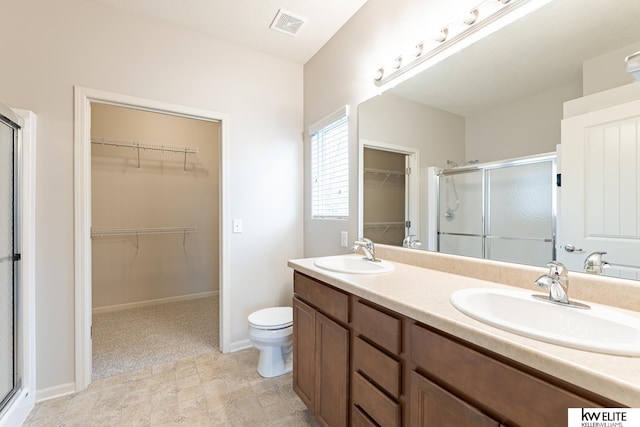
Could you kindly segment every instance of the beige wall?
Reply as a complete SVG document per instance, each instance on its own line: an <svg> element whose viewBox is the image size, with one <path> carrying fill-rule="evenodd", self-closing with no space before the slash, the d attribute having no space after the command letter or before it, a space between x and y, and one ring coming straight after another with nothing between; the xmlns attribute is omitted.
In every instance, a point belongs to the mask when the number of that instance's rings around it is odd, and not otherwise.
<svg viewBox="0 0 640 427"><path fill-rule="evenodd" d="M555 152L557 144L560 144L560 124L563 117L563 102L582 96L582 80L578 75L575 80L569 84L500 106L490 110L466 117L465 140L465 161L478 159L481 162L495 161L550 152Z"/></svg>
<svg viewBox="0 0 640 427"><path fill-rule="evenodd" d="M91 136L143 142L158 145L171 145L198 149L197 154L188 154L185 169L184 154L145 150L140 150L140 169L137 163L137 150L125 147L116 147L97 144L92 144L92 229L175 227L196 227L198 231L187 236L180 234L150 235L135 237L104 238L94 237L92 241L92 296L94 309L152 300L219 291L219 176L220 124L216 122L199 120L97 103L91 105Z"/></svg>
<svg viewBox="0 0 640 427"><path fill-rule="evenodd" d="M629 84L634 82L633 77L626 72L624 59L628 56L640 50L640 41L639 41L628 46L622 47L606 54L588 60L583 63L583 91L585 96L609 89Z"/></svg>
<svg viewBox="0 0 640 427"><path fill-rule="evenodd" d="M231 218L244 219L244 233L230 235L228 253L223 254L229 266L230 344L247 345L247 315L257 308L291 303L292 275L286 260L302 257L302 143L303 73L302 66L172 25L151 20L89 0L22 0L3 1L0 16L0 31L3 41L3 66L0 75L0 98L8 106L35 111L38 117L37 140L36 282L36 341L37 389L40 396L72 391L74 386L74 292L73 89L75 85L222 113L228 116L228 151L229 223L221 226L231 228Z"/></svg>

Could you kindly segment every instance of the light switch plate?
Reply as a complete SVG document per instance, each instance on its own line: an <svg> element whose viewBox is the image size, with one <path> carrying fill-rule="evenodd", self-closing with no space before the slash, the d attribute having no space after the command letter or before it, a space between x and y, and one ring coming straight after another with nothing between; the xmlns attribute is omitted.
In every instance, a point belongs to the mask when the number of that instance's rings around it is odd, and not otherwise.
<svg viewBox="0 0 640 427"><path fill-rule="evenodd" d="M233 219L232 223L233 225L233 233L242 233L243 231L243 224L242 219Z"/></svg>

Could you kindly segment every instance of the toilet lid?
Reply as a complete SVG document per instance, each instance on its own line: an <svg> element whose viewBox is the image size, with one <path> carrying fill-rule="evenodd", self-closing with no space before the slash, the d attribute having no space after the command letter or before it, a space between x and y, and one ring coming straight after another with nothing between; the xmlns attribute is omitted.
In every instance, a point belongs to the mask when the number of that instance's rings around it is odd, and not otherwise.
<svg viewBox="0 0 640 427"><path fill-rule="evenodd" d="M251 325L261 328L276 328L288 326L292 324L293 316L292 307L274 307L270 308L262 309L252 313L248 316L248 320Z"/></svg>

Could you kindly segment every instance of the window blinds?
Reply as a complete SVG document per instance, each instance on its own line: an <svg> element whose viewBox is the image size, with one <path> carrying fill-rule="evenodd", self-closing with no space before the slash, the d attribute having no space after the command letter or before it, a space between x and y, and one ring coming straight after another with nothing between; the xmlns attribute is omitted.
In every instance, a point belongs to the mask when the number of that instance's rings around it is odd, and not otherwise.
<svg viewBox="0 0 640 427"><path fill-rule="evenodd" d="M311 177L312 181L311 190L312 218L332 218L336 219L347 218L349 213L348 144L348 111L345 107L310 128L311 140Z"/></svg>

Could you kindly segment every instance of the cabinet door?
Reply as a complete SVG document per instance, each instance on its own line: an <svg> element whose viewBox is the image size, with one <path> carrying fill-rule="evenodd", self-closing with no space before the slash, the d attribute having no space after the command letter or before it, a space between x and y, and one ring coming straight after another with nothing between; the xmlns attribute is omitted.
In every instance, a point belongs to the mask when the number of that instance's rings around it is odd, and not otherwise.
<svg viewBox="0 0 640 427"><path fill-rule="evenodd" d="M411 427L496 427L500 424L477 409L456 397L421 375L413 371L411 375L410 416Z"/></svg>
<svg viewBox="0 0 640 427"><path fill-rule="evenodd" d="M314 413L315 395L315 346L316 344L315 337L316 310L294 297L293 305L293 389L307 407Z"/></svg>
<svg viewBox="0 0 640 427"><path fill-rule="evenodd" d="M316 418L320 424L332 427L347 426L349 402L348 396L349 384L349 331L317 311L315 336L316 344L316 378L315 401L315 412Z"/></svg>

